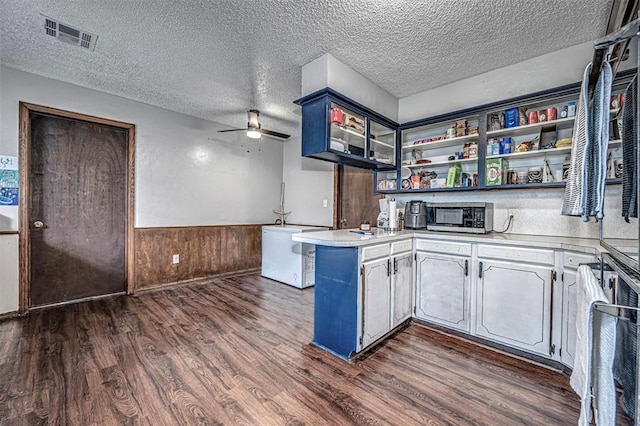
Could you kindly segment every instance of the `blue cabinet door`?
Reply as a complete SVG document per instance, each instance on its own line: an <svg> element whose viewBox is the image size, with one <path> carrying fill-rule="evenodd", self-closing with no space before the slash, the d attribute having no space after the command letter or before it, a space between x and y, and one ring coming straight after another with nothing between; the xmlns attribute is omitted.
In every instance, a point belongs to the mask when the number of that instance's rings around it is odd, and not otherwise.
<svg viewBox="0 0 640 426"><path fill-rule="evenodd" d="M316 251L315 303L314 318L314 344L334 354L347 361L357 348L357 306L358 284L358 250L354 247L330 247L317 245Z"/></svg>

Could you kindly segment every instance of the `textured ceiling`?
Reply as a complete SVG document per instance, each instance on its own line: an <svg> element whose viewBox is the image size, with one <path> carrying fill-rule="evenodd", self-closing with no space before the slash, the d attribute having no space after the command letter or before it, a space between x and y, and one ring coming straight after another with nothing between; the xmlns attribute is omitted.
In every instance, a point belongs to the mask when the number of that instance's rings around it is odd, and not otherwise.
<svg viewBox="0 0 640 426"><path fill-rule="evenodd" d="M300 95L301 66L328 52L390 93L400 98L599 37L605 32L612 0L422 0L353 0L345 1L263 0L178 1L124 0L0 0L0 62L7 66L87 87L236 127L246 126L246 109L259 108L263 127L298 135L300 118L291 102ZM94 52L64 44L43 33L40 13L99 36Z"/></svg>

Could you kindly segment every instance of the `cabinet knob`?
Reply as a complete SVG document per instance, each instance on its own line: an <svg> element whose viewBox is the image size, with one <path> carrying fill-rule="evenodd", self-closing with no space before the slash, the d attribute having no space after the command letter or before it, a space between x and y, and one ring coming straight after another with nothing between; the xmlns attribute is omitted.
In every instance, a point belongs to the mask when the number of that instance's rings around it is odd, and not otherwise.
<svg viewBox="0 0 640 426"><path fill-rule="evenodd" d="M44 223L41 221L37 220L33 222L33 227L37 229L40 229L44 227Z"/></svg>

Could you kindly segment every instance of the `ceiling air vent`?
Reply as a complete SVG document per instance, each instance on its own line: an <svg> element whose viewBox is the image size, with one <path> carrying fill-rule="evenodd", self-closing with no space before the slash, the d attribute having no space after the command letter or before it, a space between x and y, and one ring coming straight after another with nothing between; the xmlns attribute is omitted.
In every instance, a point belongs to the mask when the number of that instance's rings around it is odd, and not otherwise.
<svg viewBox="0 0 640 426"><path fill-rule="evenodd" d="M60 22L46 16L42 15L44 22L44 27L46 34L66 43L88 49L94 51L97 36L95 35Z"/></svg>

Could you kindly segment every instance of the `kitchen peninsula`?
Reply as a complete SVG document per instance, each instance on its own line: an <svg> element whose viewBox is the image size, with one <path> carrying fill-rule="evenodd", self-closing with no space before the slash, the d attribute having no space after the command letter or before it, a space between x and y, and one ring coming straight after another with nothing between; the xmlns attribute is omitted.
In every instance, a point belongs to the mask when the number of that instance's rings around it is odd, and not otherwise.
<svg viewBox="0 0 640 426"><path fill-rule="evenodd" d="M292 240L316 245L316 281L313 343L347 361L384 339L412 318L482 340L494 346L549 364L572 366L575 352L576 271L580 263L596 262L602 250L598 240L592 239L489 233L481 235L407 230L392 233L374 229L372 235L363 235L350 230L327 231L294 234Z"/></svg>

